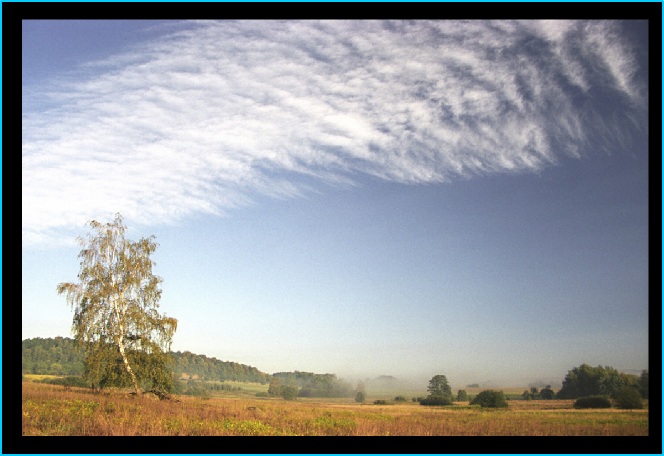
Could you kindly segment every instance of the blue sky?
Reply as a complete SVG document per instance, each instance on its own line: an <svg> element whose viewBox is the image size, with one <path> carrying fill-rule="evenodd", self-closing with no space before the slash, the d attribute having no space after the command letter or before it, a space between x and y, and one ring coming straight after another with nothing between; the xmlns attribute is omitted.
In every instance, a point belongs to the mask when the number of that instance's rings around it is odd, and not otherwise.
<svg viewBox="0 0 664 456"><path fill-rule="evenodd" d="M622 370L648 369L648 74L647 21L97 21L23 21L22 218L22 338L69 336L73 312L55 291L57 283L76 280L78 266L76 237L87 233L87 220L111 221L116 212L123 214L130 239L154 235L158 244L155 272L164 279L160 310L180 320L173 348L251 365L267 373L295 370L335 374L352 380L386 374L425 385L434 374L445 374L455 388L470 383L520 387L537 380L560 381L568 370L583 363L609 365Z"/></svg>

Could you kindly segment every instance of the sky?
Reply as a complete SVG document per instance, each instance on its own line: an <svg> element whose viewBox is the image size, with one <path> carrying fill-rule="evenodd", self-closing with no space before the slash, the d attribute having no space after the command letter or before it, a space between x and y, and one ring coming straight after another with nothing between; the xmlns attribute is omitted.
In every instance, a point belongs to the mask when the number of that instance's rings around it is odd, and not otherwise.
<svg viewBox="0 0 664 456"><path fill-rule="evenodd" d="M649 255L648 46L646 21L505 21L243 20L233 21L23 20L22 29L22 338L70 336L73 311L55 289L59 282L76 282L79 268L77 237L89 233L88 220L111 222L117 212L123 216L129 240L155 235L154 272L163 279L159 311L179 320L172 348L250 365L266 373L293 371L332 373L349 381L387 375L426 386L432 375L444 374L455 388L470 384L524 387L535 381L560 382L569 370L584 363L638 372L648 368Z"/></svg>

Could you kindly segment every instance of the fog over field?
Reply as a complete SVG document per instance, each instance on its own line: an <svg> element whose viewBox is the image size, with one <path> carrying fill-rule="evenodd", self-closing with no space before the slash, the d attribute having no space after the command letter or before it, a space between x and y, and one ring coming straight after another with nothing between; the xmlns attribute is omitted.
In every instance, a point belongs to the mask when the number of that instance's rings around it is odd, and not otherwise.
<svg viewBox="0 0 664 456"><path fill-rule="evenodd" d="M648 20L102 20L24 20L22 28L22 338L71 336L72 313L55 285L76 280L79 268L77 237L88 233L87 221L111 222L117 212L123 215L130 240L155 235L154 272L163 278L160 311L179 320L172 348L253 366L267 373L294 371L332 373L352 381L390 374L411 387L424 389L432 375L445 374L455 390L469 384L503 387L562 381L567 371L585 362L635 373L649 368L649 279Z"/></svg>

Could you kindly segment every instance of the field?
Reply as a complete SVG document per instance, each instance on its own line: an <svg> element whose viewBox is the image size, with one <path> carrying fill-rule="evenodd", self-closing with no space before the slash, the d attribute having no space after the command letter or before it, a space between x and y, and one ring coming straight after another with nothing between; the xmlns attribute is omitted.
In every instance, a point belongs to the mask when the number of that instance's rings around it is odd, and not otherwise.
<svg viewBox="0 0 664 456"><path fill-rule="evenodd" d="M22 436L29 436L335 436L648 436L648 409L630 411L611 409L577 410L572 407L573 401L509 401L509 408L500 410L482 409L462 402L446 407L424 407L410 400L383 405L374 405L372 396L362 405L351 399L327 399L299 398L294 401L255 397L255 391L266 389L266 385L237 384L243 388L238 392L219 394L209 398L173 396L171 400L158 400L152 395L134 396L125 391L94 393L88 390L24 381L22 385Z"/></svg>

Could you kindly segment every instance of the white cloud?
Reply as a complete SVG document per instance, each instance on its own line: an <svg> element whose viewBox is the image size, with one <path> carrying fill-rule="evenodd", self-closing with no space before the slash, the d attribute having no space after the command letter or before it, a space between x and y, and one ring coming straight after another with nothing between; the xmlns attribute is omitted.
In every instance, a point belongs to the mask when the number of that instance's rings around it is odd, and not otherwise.
<svg viewBox="0 0 664 456"><path fill-rule="evenodd" d="M332 183L351 182L360 172L400 182L440 182L463 176L495 172L527 172L555 163L559 154L582 155L594 122L607 122L596 109L589 89L625 95L630 104L623 106L629 119L642 114L633 107L641 102L645 84L635 80L636 63L628 44L620 41L619 24L571 22L333 21L220 21L187 23L187 27L122 54L82 67L78 76L54 81L50 87L24 87L22 197L24 245L57 241L60 236L72 237L89 218L107 218L119 210L129 223L171 223L193 213L221 214L227 208L250 203L253 194L265 194L287 199L306 190L288 176L301 174Z"/></svg>

